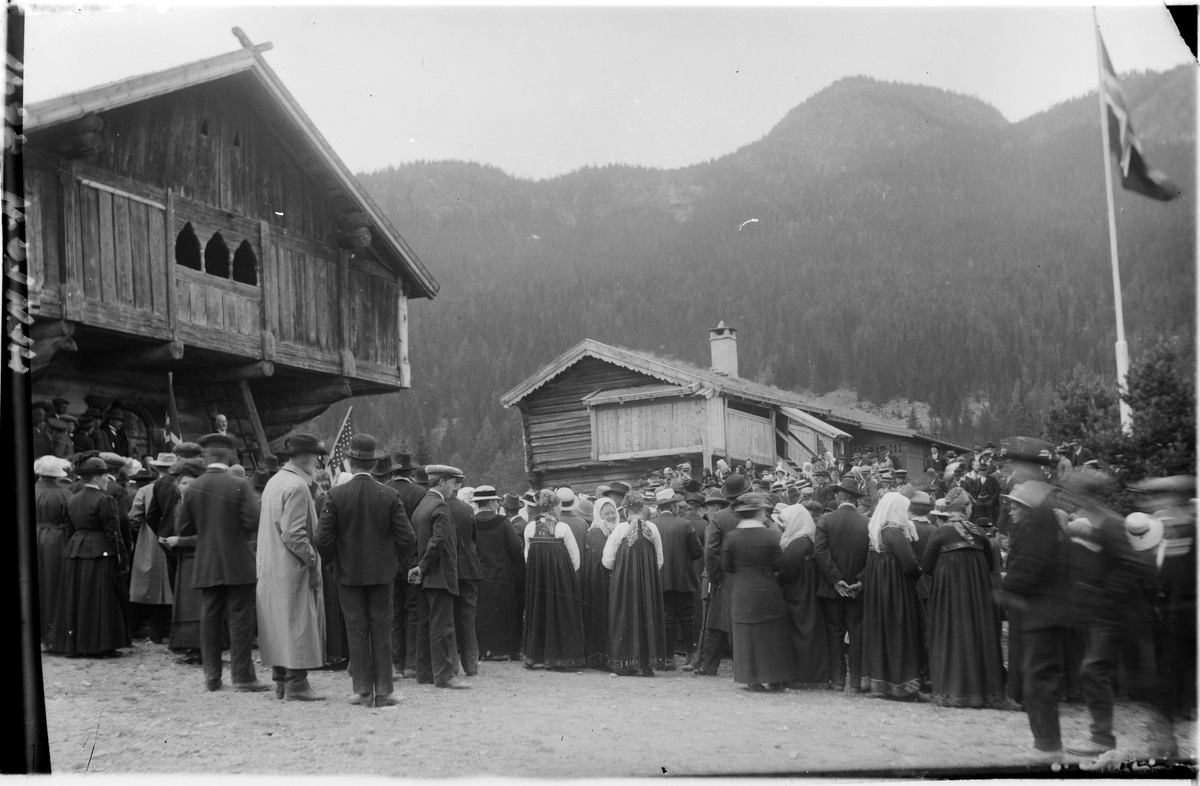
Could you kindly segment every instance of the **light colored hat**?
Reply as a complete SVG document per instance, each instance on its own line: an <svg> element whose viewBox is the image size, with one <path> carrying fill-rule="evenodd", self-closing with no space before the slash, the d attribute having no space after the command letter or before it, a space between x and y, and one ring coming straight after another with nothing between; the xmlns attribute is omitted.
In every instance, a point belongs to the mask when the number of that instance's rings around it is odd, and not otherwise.
<svg viewBox="0 0 1200 786"><path fill-rule="evenodd" d="M683 497L677 494L673 488L666 486L656 491L653 504L658 505L662 505L682 501Z"/></svg>
<svg viewBox="0 0 1200 786"><path fill-rule="evenodd" d="M495 487L490 485L480 485L474 489L473 500L477 502L495 500L499 500L500 498L496 491Z"/></svg>
<svg viewBox="0 0 1200 786"><path fill-rule="evenodd" d="M1135 551L1144 551L1158 546L1162 539L1164 527L1162 521L1156 517L1140 512L1135 512L1127 516L1124 523L1127 537Z"/></svg>
<svg viewBox="0 0 1200 786"><path fill-rule="evenodd" d="M148 463L153 466L160 467L169 467L174 464L178 457L173 453L159 453L156 458L150 459Z"/></svg>
<svg viewBox="0 0 1200 786"><path fill-rule="evenodd" d="M34 462L34 473L39 476L45 477L58 478L67 477L63 467L63 460L51 455L46 455L41 457Z"/></svg>
<svg viewBox="0 0 1200 786"><path fill-rule="evenodd" d="M554 492L561 503L561 511L566 512L575 510L577 502L577 497L572 489L565 487L561 487Z"/></svg>
<svg viewBox="0 0 1200 786"><path fill-rule="evenodd" d="M1011 494L1002 494L1001 498L1029 508L1035 508L1046 502L1053 488L1049 485L1039 481L1030 480L1016 485L1013 489Z"/></svg>
<svg viewBox="0 0 1200 786"><path fill-rule="evenodd" d="M143 466L139 460L132 458L128 458L125 462L125 469L127 476L131 477L142 470Z"/></svg>
<svg viewBox="0 0 1200 786"><path fill-rule="evenodd" d="M914 491L910 497L910 505L921 505L932 506L933 503L930 497L926 492L920 491Z"/></svg>
<svg viewBox="0 0 1200 786"><path fill-rule="evenodd" d="M431 480L436 477L452 477L460 479L464 479L465 475L460 469L447 465L431 464L425 466L425 471Z"/></svg>
<svg viewBox="0 0 1200 786"><path fill-rule="evenodd" d="M676 469L684 470L689 471L692 469L692 465L687 461L677 465Z"/></svg>

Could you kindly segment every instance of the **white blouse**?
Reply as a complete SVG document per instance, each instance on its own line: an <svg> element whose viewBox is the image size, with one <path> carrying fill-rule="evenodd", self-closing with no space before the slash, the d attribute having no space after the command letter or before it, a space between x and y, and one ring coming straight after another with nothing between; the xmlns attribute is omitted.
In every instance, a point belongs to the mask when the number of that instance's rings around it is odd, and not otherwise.
<svg viewBox="0 0 1200 786"><path fill-rule="evenodd" d="M626 520L617 524L607 539L602 557L602 563L604 567L610 570L614 568L616 553L623 539L627 537L634 525ZM656 525L649 521L643 521L644 530L655 547L658 566L660 570L664 563L664 554L659 531Z"/></svg>
<svg viewBox="0 0 1200 786"><path fill-rule="evenodd" d="M574 570L579 571L581 560L577 543L568 525L561 522L556 522L554 530L554 537L565 542ZM524 530L524 553L527 563L528 559L530 541L535 535L537 526L536 522L530 522Z"/></svg>

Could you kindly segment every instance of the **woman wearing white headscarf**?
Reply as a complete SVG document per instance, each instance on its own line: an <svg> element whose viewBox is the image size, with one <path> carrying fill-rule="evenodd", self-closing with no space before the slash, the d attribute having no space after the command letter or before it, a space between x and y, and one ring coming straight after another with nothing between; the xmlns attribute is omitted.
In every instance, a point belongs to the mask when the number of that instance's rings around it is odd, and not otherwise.
<svg viewBox="0 0 1200 786"><path fill-rule="evenodd" d="M791 640L798 674L796 681L788 686L799 689L825 689L829 687L830 673L827 638L822 615L817 602L817 590L820 580L820 570L814 559L814 538L816 524L808 509L802 503L786 507L781 516L785 527L780 542L783 555L780 570L780 579L791 625Z"/></svg>
<svg viewBox="0 0 1200 786"><path fill-rule="evenodd" d="M606 543L602 559L604 567L612 569L610 589L608 663L610 669L617 673L653 676L653 670L664 668L667 655L665 643L665 618L660 570L664 561L661 538L657 526L648 520L648 510L639 492L631 491L625 495L623 504L626 520L615 526Z"/></svg>
<svg viewBox="0 0 1200 786"><path fill-rule="evenodd" d="M930 678L933 703L943 706L968 707L1005 706L1005 677L1002 660L998 611L992 600L992 568L995 557L989 538L971 521L972 504L970 495L961 487L948 491L945 502L944 524L933 532L926 546L921 564L925 573L933 576L929 605L930 639Z"/></svg>
<svg viewBox="0 0 1200 786"><path fill-rule="evenodd" d="M922 615L917 583L922 572L912 548L917 533L908 518L909 499L896 492L888 492L882 496L869 522L869 551L864 577L863 667L861 688L871 697L900 699L919 698L925 656Z"/></svg>
<svg viewBox="0 0 1200 786"><path fill-rule="evenodd" d="M619 517L616 504L611 498L601 497L596 500L592 513L592 520L585 537L584 552L582 556L581 587L585 659L589 667L608 669L609 612L611 572L602 563L605 546L617 523Z"/></svg>

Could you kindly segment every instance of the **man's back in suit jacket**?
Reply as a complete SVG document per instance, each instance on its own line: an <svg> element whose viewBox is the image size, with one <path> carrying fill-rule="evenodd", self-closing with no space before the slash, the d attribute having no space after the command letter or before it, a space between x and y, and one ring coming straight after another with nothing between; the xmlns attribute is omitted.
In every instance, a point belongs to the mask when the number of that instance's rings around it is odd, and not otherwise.
<svg viewBox="0 0 1200 786"><path fill-rule="evenodd" d="M412 521L417 507L426 495L427 489L408 479L398 478L387 482L386 486L397 491L404 506L406 514L410 522Z"/></svg>
<svg viewBox="0 0 1200 786"><path fill-rule="evenodd" d="M231 475L220 464L210 467L191 484L187 494L179 503L179 531L187 531L189 523L195 530L196 543L192 582L194 587L201 588L229 585L255 584L257 579L255 554L251 539L257 531L259 522L258 497L249 480Z"/></svg>
<svg viewBox="0 0 1200 786"><path fill-rule="evenodd" d="M401 567L407 564L415 547L415 536L398 493L374 480L367 472L354 475L350 481L330 489L325 498L314 540L323 561L334 563L334 575L339 584L361 586L393 583Z"/></svg>
<svg viewBox="0 0 1200 786"><path fill-rule="evenodd" d="M477 525L473 508L468 504L456 498L447 501L457 532L457 569L459 581L481 580L482 570L477 549Z"/></svg>
<svg viewBox="0 0 1200 786"><path fill-rule="evenodd" d="M449 505L437 491L430 488L416 509L412 521L417 540L417 566L421 568L422 578L421 587L427 589L444 589L457 596L458 591L457 548L458 534Z"/></svg>
<svg viewBox="0 0 1200 786"><path fill-rule="evenodd" d="M703 555L703 548L691 523L670 513L665 513L654 519L654 524L658 527L664 555L664 562L661 570L662 590L666 592L692 592L699 589L699 583L693 567L694 561Z"/></svg>
<svg viewBox="0 0 1200 786"><path fill-rule="evenodd" d="M818 586L818 597L836 598L841 597L835 588L837 581L842 580L849 586L861 581L865 568L869 546L868 519L852 507L850 503L845 503L834 510L822 516L818 522L814 542L814 554L824 580Z"/></svg>

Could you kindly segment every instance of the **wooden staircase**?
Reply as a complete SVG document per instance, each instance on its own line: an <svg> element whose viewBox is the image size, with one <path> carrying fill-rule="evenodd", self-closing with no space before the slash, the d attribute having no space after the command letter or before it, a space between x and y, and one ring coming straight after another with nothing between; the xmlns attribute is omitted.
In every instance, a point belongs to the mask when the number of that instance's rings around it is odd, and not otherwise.
<svg viewBox="0 0 1200 786"><path fill-rule="evenodd" d="M264 456L270 454L270 448L247 379L233 381L220 381L199 384L199 388L210 422L220 413L226 416L229 432L235 436L242 464L249 472L262 464Z"/></svg>

